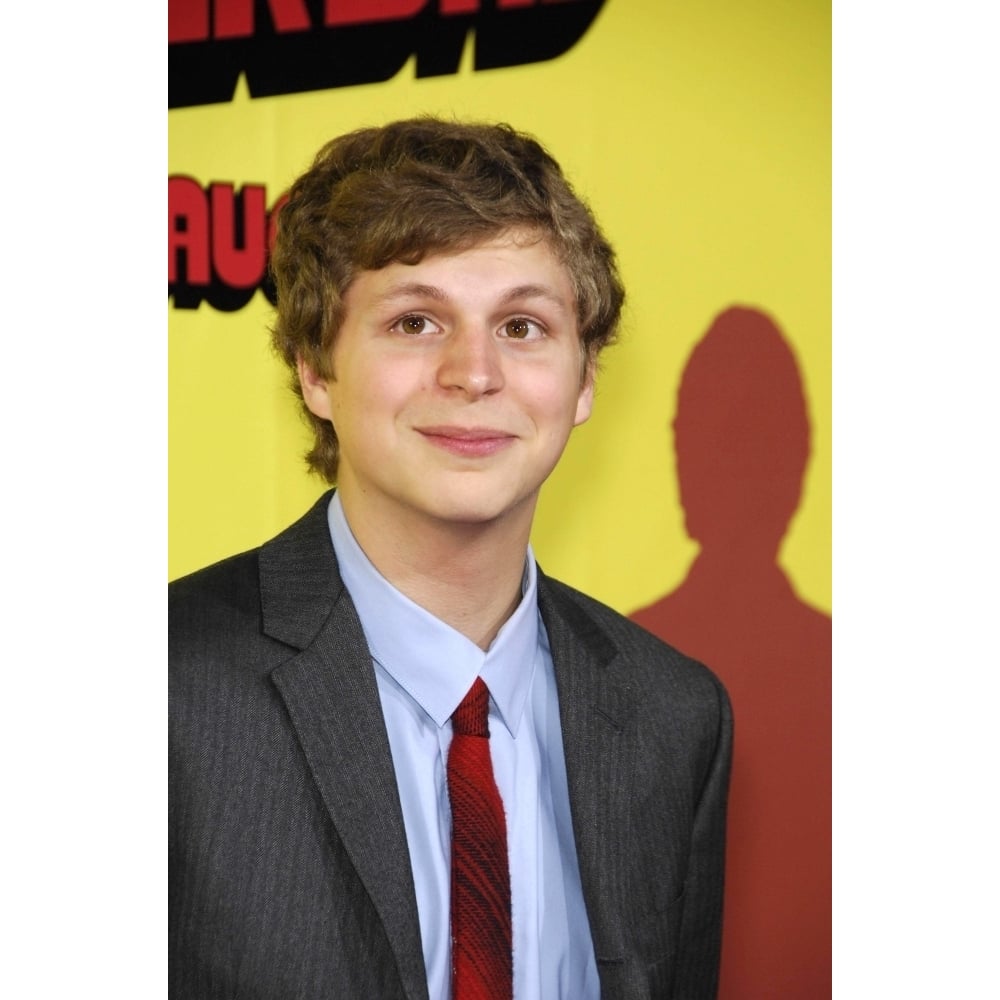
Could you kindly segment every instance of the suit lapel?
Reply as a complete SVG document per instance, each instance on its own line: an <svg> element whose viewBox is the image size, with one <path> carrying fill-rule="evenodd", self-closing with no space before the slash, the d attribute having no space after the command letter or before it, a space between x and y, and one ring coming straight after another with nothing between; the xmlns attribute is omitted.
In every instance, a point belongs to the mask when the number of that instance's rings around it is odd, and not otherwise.
<svg viewBox="0 0 1000 1000"><path fill-rule="evenodd" d="M371 658L356 611L339 576L325 517L330 494L326 494L304 518L261 549L261 584L264 632L302 650L275 670L272 676L283 698L325 806L351 860L382 921L396 959L408 998L426 1000L427 990L415 896L401 807Z"/></svg>
<svg viewBox="0 0 1000 1000"><path fill-rule="evenodd" d="M626 851L621 849L628 835L629 807L635 756L631 701L627 688L617 682L614 664L619 652L610 639L581 608L554 587L539 572L539 603L549 640L556 675L570 802L582 884L597 961L602 965L621 963L627 947L623 937L628 874L625 868Z"/></svg>
<svg viewBox="0 0 1000 1000"><path fill-rule="evenodd" d="M260 550L264 633L301 650L273 673L328 813L385 927L408 998L426 1000L427 992L416 903L401 807L371 659L357 614L340 578L326 520L329 492L298 522ZM612 641L578 605L539 573L539 605L549 638L557 684L571 809L584 897L599 965L620 964L627 950L623 935L628 875L621 845L627 837L635 755L631 696L613 668L619 652Z"/></svg>

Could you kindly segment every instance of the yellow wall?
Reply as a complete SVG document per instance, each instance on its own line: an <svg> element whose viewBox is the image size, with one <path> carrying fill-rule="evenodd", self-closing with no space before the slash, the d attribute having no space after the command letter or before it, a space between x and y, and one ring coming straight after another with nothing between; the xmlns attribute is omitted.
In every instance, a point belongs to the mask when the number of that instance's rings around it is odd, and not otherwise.
<svg viewBox="0 0 1000 1000"><path fill-rule="evenodd" d="M831 318L830 4L773 0L662 3L658 0L608 0L590 28L566 54L549 62L474 73L468 46L458 75L415 80L412 61L389 82L253 100L241 81L233 102L169 111L169 173L191 176L201 183L266 184L270 205L327 139L345 130L424 112L502 120L534 134L555 154L617 248L629 297L621 343L606 353L594 417L576 433L540 501L532 543L544 570L628 613L678 585L697 549L685 534L677 494L670 429L677 386L689 353L717 313L733 303L757 307L775 318L798 357L810 406L814 440L801 505L783 545L781 559L802 599L830 612ZM172 578L263 541L296 518L325 486L305 473L301 455L308 440L279 364L268 352L271 307L261 293L237 313L170 308L169 573Z"/></svg>

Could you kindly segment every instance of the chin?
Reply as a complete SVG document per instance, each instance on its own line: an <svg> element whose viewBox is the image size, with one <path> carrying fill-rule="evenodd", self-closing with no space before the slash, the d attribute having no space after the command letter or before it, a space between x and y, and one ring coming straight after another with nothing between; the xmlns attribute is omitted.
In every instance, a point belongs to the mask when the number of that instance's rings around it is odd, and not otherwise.
<svg viewBox="0 0 1000 1000"><path fill-rule="evenodd" d="M455 524L463 524L471 526L491 524L503 519L509 510L495 505L483 504L479 505L471 504L454 504L440 508L436 514L439 521Z"/></svg>
<svg viewBox="0 0 1000 1000"><path fill-rule="evenodd" d="M528 501L523 499L515 500L499 498L494 495L482 497L472 497L450 496L445 501L432 504L430 512L441 521L457 524L478 525L486 525L499 522L509 517L513 517L524 510ZM529 515L534 504L529 504Z"/></svg>

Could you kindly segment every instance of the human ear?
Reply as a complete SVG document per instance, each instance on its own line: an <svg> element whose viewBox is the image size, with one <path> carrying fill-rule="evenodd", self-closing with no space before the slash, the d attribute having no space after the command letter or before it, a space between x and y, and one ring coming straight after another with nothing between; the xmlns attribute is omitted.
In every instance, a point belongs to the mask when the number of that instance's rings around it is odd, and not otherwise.
<svg viewBox="0 0 1000 1000"><path fill-rule="evenodd" d="M592 411L595 387L596 369L596 361L589 357L585 364L574 420L574 427L584 423L590 416Z"/></svg>
<svg viewBox="0 0 1000 1000"><path fill-rule="evenodd" d="M297 371L304 401L311 412L318 417L332 421L331 408L328 385L328 380L319 376L303 357L299 356L297 363Z"/></svg>

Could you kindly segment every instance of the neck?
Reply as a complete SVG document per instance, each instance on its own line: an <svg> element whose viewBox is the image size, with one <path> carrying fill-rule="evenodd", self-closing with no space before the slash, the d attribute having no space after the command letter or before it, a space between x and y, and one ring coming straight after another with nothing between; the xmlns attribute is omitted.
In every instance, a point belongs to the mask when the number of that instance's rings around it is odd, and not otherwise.
<svg viewBox="0 0 1000 1000"><path fill-rule="evenodd" d="M387 519L374 516L371 508L342 492L341 500L347 520L358 543L377 570L403 594L486 650L520 602L522 578L534 504L526 513L484 523L459 523L434 519L418 514Z"/></svg>

